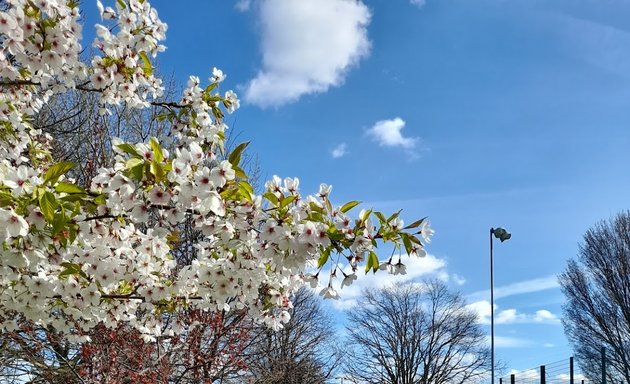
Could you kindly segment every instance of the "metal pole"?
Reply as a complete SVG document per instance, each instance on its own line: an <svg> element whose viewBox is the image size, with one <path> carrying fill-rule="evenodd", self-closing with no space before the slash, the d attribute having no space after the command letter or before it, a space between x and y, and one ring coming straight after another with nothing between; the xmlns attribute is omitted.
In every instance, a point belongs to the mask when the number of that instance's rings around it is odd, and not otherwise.
<svg viewBox="0 0 630 384"><path fill-rule="evenodd" d="M490 231L490 279L491 313L491 384L495 383L495 374L494 351L494 308L493 269L493 240L492 236L495 228L491 228Z"/></svg>
<svg viewBox="0 0 630 384"><path fill-rule="evenodd" d="M540 367L540 383L542 384L546 384L546 370L544 365L543 365L541 366Z"/></svg>
<svg viewBox="0 0 630 384"><path fill-rule="evenodd" d="M602 379L601 383L604 384L608 383L607 382L606 377L606 352L605 347L602 347L601 350L601 365L602 375Z"/></svg>
<svg viewBox="0 0 630 384"><path fill-rule="evenodd" d="M569 384L574 384L574 357L570 357L569 363L570 367L570 380Z"/></svg>

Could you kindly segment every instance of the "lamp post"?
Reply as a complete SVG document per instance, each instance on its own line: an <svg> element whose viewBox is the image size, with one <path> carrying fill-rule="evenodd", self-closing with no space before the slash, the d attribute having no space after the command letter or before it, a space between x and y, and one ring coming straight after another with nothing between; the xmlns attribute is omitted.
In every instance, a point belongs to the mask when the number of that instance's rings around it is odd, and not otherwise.
<svg viewBox="0 0 630 384"><path fill-rule="evenodd" d="M500 228L490 228L490 279L491 311L491 384L495 384L495 373L494 350L494 290L493 267L493 235L502 242L511 238L511 234L504 229L499 227Z"/></svg>

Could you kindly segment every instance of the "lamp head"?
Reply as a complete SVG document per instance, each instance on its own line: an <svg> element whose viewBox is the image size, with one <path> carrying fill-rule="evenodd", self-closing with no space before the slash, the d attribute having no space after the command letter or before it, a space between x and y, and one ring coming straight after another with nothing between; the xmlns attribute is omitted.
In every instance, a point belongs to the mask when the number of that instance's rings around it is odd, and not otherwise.
<svg viewBox="0 0 630 384"><path fill-rule="evenodd" d="M511 238L511 234L506 230L504 228L498 227L500 228L493 229L490 231L494 234L495 238L499 239L502 242Z"/></svg>

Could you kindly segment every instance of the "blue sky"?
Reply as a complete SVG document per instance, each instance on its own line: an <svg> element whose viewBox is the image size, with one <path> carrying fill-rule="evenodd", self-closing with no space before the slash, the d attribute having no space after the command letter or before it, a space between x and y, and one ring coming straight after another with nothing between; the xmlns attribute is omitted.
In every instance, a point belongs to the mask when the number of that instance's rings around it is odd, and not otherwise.
<svg viewBox="0 0 630 384"><path fill-rule="evenodd" d="M333 198L340 202L357 199L378 210L393 211L401 209L407 222L429 215L436 230L428 258L415 263L407 278L436 274L464 293L473 307L482 312L489 310L488 228L502 225L514 234L511 241L496 245L495 261L497 355L509 368L522 370L566 358L572 354L559 323L563 299L555 278L575 252L582 235L593 223L628 208L630 150L630 0L415 0L276 0L181 2L160 0L152 2L167 25L167 50L160 58L161 72L174 74L182 84L190 73L208 78L214 65L229 75L221 87L234 89L242 99L242 108L227 120L242 140L252 140L251 150L259 156L264 178L298 176L303 192L315 192L322 181L334 185ZM335 308L350 307L358 291L349 290ZM364 279L358 286L380 284L371 279Z"/></svg>

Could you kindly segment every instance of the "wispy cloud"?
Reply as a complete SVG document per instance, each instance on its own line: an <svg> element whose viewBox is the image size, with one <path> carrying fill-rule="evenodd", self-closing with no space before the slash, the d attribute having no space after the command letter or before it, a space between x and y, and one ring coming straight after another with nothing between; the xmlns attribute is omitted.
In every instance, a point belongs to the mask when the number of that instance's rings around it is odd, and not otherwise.
<svg viewBox="0 0 630 384"><path fill-rule="evenodd" d="M630 77L630 32L624 30L611 25L604 24L591 20L569 16L564 14L548 14L551 33L559 37L564 50L569 54L595 67L626 77Z"/></svg>
<svg viewBox="0 0 630 384"><path fill-rule="evenodd" d="M410 3L413 5L417 6L418 8L422 8L426 4L426 0L410 0Z"/></svg>
<svg viewBox="0 0 630 384"><path fill-rule="evenodd" d="M401 147L407 149L411 149L416 146L417 138L403 136L401 131L405 126L405 121L399 117L393 119L377 121L371 128L366 131L368 135L381 146L394 147Z"/></svg>
<svg viewBox="0 0 630 384"><path fill-rule="evenodd" d="M331 154L333 158L340 158L346 155L347 153L347 145L344 141L344 143L341 143L334 148L332 149Z"/></svg>
<svg viewBox="0 0 630 384"><path fill-rule="evenodd" d="M529 347L533 345L532 341L528 339L524 339L512 337L499 336L495 336L495 347L500 348L518 348ZM488 344L490 344L489 336L488 338Z"/></svg>
<svg viewBox="0 0 630 384"><path fill-rule="evenodd" d="M370 48L367 29L371 16L368 7L359 0L303 0L297 1L275 0L261 0L259 10L262 44L262 68L254 79L247 84L245 92L245 100L261 107L278 106L298 100L302 95L326 92L329 88L342 84L348 71L362 59L368 56Z"/></svg>
<svg viewBox="0 0 630 384"><path fill-rule="evenodd" d="M252 0L238 0L235 5L235 8L240 11L243 12L244 12L248 11L251 7Z"/></svg>
<svg viewBox="0 0 630 384"><path fill-rule="evenodd" d="M551 289L555 289L559 287L557 276L552 275L541 278L532 279L494 288L494 298L497 299L523 294L532 293ZM475 301L484 299L490 296L489 290L483 290L467 295L468 301Z"/></svg>
<svg viewBox="0 0 630 384"><path fill-rule="evenodd" d="M533 313L523 313L513 308L501 310L495 304L495 324L527 324L531 323L560 325L560 321L559 317L546 309L540 309ZM479 323L484 324L490 324L491 306L488 301L482 300L467 305L468 308L477 313Z"/></svg>

